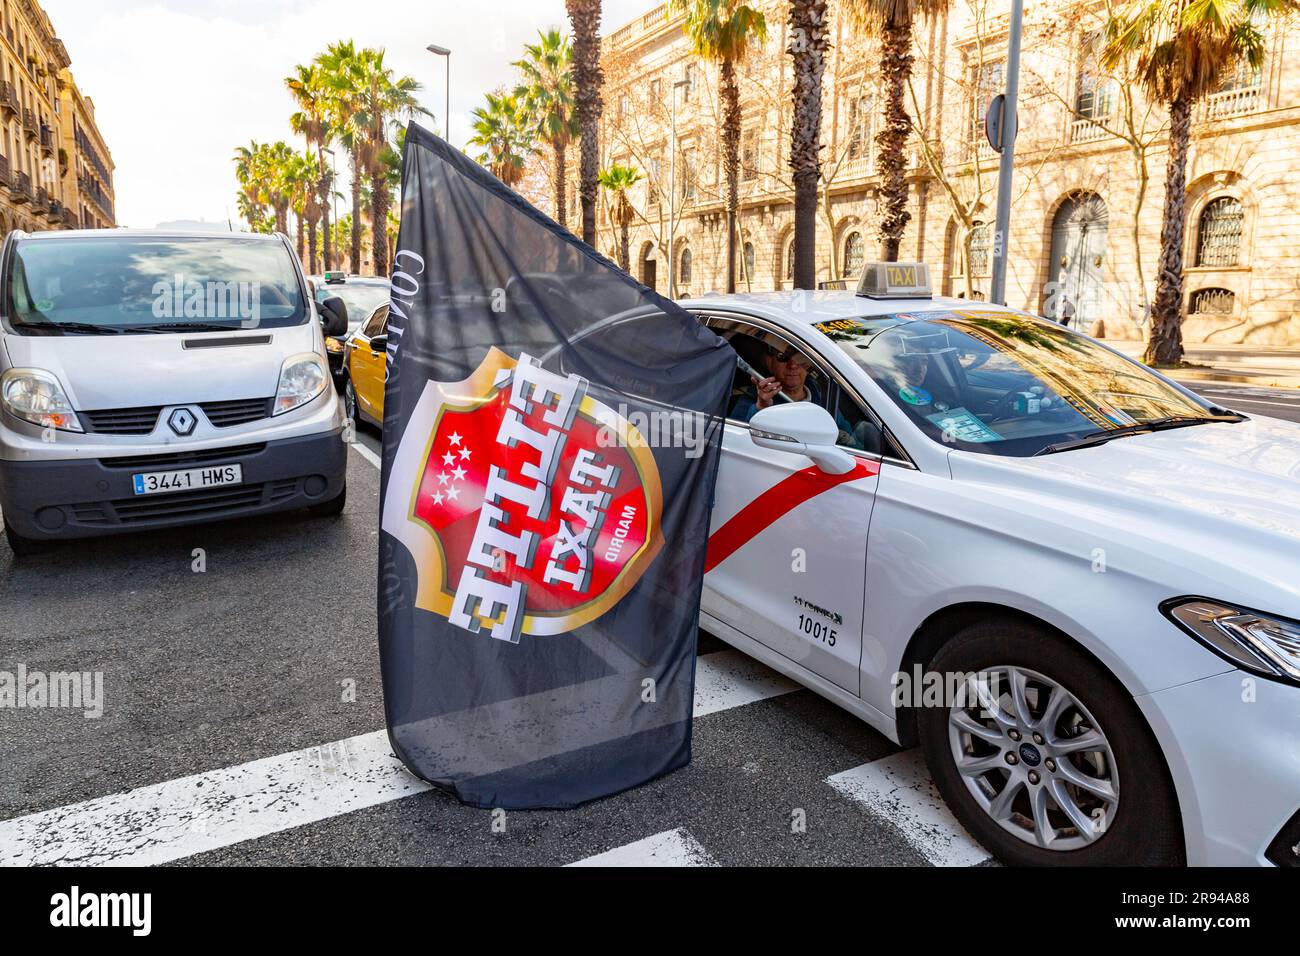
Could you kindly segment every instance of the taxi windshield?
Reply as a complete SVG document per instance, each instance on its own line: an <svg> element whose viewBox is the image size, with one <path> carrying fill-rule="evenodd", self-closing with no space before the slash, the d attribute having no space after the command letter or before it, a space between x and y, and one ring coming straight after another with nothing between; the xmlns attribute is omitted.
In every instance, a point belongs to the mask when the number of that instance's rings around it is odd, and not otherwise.
<svg viewBox="0 0 1300 956"><path fill-rule="evenodd" d="M1029 456L1127 431L1211 421L1237 421L1233 414L1196 400L1138 365L1067 329L1026 314L964 309L837 320L818 324L818 328L832 338L930 438L953 447L986 454Z"/></svg>

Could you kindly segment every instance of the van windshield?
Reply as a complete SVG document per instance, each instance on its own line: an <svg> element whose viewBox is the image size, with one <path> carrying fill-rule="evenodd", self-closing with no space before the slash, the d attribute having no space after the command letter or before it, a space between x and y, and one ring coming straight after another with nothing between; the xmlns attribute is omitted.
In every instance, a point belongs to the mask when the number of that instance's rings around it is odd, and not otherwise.
<svg viewBox="0 0 1300 956"><path fill-rule="evenodd" d="M16 244L6 283L7 314L14 331L23 334L91 334L212 331L298 325L306 320L308 313L290 255L281 242L225 237L116 236L25 240Z"/></svg>

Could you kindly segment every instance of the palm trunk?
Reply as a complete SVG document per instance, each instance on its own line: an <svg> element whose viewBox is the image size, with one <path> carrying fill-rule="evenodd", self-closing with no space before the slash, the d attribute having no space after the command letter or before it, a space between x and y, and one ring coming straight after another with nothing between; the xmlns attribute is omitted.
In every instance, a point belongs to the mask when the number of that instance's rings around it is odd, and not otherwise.
<svg viewBox="0 0 1300 956"><path fill-rule="evenodd" d="M303 217L300 213L295 213L295 221L296 249L299 260L308 271L310 271L309 265L304 257L304 226Z"/></svg>
<svg viewBox="0 0 1300 956"><path fill-rule="evenodd" d="M600 65L600 49L598 33L601 16L601 0L566 0L566 7L573 30L573 66L575 89L575 106L581 130L580 157L580 189L583 241L590 245L596 244L596 215L599 155L598 130L602 108L601 91L603 76Z"/></svg>
<svg viewBox="0 0 1300 956"><path fill-rule="evenodd" d="M372 231L373 255L373 269L376 276L386 277L388 273L388 242L387 219L390 202L390 198L386 181L386 171L380 161L371 179ZM376 155L382 154L382 149L378 149Z"/></svg>
<svg viewBox="0 0 1300 956"><path fill-rule="evenodd" d="M308 253L310 264L308 270L310 274L315 274L317 270L317 219L313 218L307 222L308 246Z"/></svg>
<svg viewBox="0 0 1300 956"><path fill-rule="evenodd" d="M321 182L318 186L318 191L322 204L321 220L322 224L323 258L323 271L330 271L333 267L332 233L329 200L329 194L332 188L332 184L328 184L328 176L323 173Z"/></svg>
<svg viewBox="0 0 1300 956"><path fill-rule="evenodd" d="M733 294L736 290L736 245L738 218L740 111L739 92L734 63L724 59L720 64L720 94L723 108L722 123L723 164L726 183L727 255L727 274L726 291Z"/></svg>
<svg viewBox="0 0 1300 956"><path fill-rule="evenodd" d="M1181 328L1183 288L1183 253L1186 213L1186 166L1190 132L1192 103L1189 97L1181 96L1170 103L1169 155L1166 174L1160 256L1156 291L1152 307L1152 323L1144 357L1146 364L1174 365L1182 361L1183 351Z"/></svg>
<svg viewBox="0 0 1300 956"><path fill-rule="evenodd" d="M881 37L881 67L885 88L883 125L876 138L878 149L877 165L882 179L881 198L883 208L880 224L881 256L884 261L897 261L902 237L910 218L907 206L908 198L906 145L913 124L905 109L904 93L912 67L912 19L906 16L900 23L890 19L884 25Z"/></svg>
<svg viewBox="0 0 1300 956"><path fill-rule="evenodd" d="M815 241L820 171L820 135L822 119L822 82L825 65L825 52L828 44L825 0L796 0L791 5L789 16L790 40L788 51L793 57L794 91L790 165L793 173L794 193L794 226L793 287L797 289L813 289L816 281Z"/></svg>
<svg viewBox="0 0 1300 956"><path fill-rule="evenodd" d="M554 154L554 170L556 186L555 200L556 220L562 226L566 226L566 185L565 181L566 171L566 146L562 139L554 142L553 146Z"/></svg>
<svg viewBox="0 0 1300 956"><path fill-rule="evenodd" d="M362 225L361 208L361 176L359 147L354 146L350 152L350 156L352 167L351 188L352 210L350 262L350 272L355 275L360 273L360 260Z"/></svg>
<svg viewBox="0 0 1300 956"><path fill-rule="evenodd" d="M620 212L619 218L620 224L620 238L619 245L620 267L630 274L630 248L629 229L631 218L631 212L629 204L625 196L620 196L619 200Z"/></svg>
<svg viewBox="0 0 1300 956"><path fill-rule="evenodd" d="M287 220L287 206L274 206L275 218L275 227L277 232L282 233L287 233L288 229Z"/></svg>

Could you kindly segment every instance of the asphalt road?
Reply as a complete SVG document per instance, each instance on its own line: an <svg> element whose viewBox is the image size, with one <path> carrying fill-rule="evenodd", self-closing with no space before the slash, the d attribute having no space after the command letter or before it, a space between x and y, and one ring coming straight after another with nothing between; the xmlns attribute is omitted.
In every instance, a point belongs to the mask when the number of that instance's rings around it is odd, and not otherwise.
<svg viewBox="0 0 1300 956"><path fill-rule="evenodd" d="M303 513L75 543L17 563L0 540L0 670L100 672L103 680L103 716L88 718L79 709L0 709L0 863L141 862L192 864L566 864L580 861L700 864L975 864L989 862L936 802L915 752L904 752L840 709L701 635L692 764L641 788L570 811L498 814L467 808L408 777L387 752L375 635L375 580L378 436L363 429L350 456L348 509L336 519L311 519ZM1248 413L1300 421L1300 393L1189 382L1215 401Z"/></svg>

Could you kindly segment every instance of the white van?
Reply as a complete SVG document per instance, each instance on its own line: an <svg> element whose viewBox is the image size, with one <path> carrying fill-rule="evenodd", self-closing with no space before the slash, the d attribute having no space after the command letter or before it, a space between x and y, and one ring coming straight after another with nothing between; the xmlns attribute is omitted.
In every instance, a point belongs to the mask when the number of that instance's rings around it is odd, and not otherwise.
<svg viewBox="0 0 1300 956"><path fill-rule="evenodd" d="M346 307L338 298L315 304L287 237L272 235L95 230L8 234L0 254L0 508L9 544L17 555L29 552L42 542L196 523L305 507L320 515L338 514L345 504L344 419L330 377L323 339L347 329Z"/></svg>

